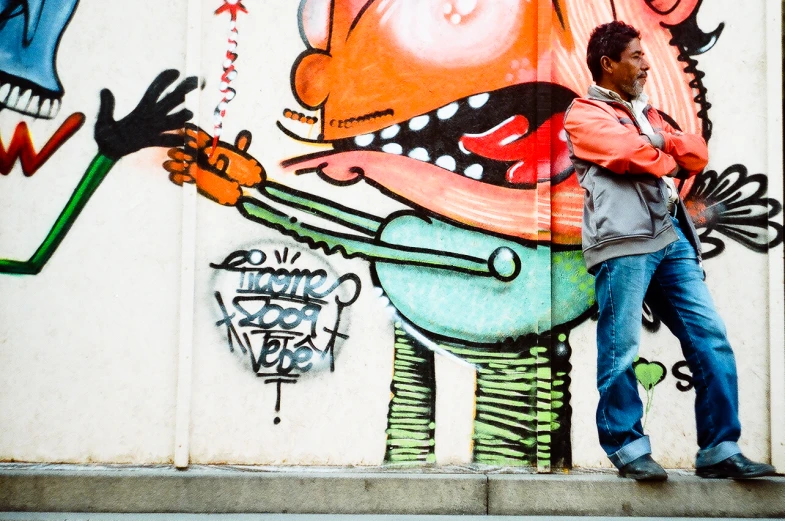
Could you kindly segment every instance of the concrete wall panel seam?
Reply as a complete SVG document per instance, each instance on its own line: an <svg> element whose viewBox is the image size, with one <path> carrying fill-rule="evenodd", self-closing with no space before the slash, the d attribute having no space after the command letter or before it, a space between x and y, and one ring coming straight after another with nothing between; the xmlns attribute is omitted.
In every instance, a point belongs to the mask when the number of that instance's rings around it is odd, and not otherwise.
<svg viewBox="0 0 785 521"><path fill-rule="evenodd" d="M197 195L195 185L184 186L182 197L182 236L179 336L179 354L174 464L178 468L188 467L190 447L190 421L193 378L193 354L195 290ZM188 0L187 8L186 59L186 74L199 76L201 53L201 0ZM194 113L194 117L199 118L199 90L195 90L186 99L186 106Z"/></svg>
<svg viewBox="0 0 785 521"><path fill-rule="evenodd" d="M785 468L785 306L783 305L785 268L783 262L783 252L781 249L769 256L769 307L770 375L771 453L772 463L780 469ZM783 96L782 39L783 33L782 2L768 2L766 15L767 77L767 92L768 116L767 127L769 180L771 180L770 193L781 195L783 191Z"/></svg>

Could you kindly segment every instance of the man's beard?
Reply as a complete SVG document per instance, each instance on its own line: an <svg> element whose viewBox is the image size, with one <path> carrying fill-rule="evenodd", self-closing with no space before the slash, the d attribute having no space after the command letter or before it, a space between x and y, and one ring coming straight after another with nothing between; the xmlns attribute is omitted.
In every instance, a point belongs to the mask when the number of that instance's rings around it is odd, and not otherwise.
<svg viewBox="0 0 785 521"><path fill-rule="evenodd" d="M622 86L623 90L627 94L633 99L637 98L643 93L644 87L644 78L640 77L634 80L631 84L626 84Z"/></svg>

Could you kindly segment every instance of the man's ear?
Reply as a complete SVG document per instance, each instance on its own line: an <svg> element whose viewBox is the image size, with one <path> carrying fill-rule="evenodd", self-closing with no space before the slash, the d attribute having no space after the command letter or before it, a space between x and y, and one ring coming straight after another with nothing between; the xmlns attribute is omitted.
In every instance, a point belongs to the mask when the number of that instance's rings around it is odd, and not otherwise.
<svg viewBox="0 0 785 521"><path fill-rule="evenodd" d="M612 73L613 67L613 61L610 57L606 56L602 56L600 60L600 63L602 70L608 73Z"/></svg>

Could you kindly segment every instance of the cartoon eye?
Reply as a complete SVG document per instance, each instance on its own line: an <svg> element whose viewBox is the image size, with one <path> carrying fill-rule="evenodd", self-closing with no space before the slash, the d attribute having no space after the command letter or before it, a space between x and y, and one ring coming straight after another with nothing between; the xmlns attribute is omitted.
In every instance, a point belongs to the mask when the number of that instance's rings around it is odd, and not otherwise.
<svg viewBox="0 0 785 521"><path fill-rule="evenodd" d="M529 3L518 0L418 0L414 1L399 1L389 8L388 24L393 36L401 47L409 51L421 60L437 62L444 65L455 66L469 65L486 62L503 53L516 40L515 33L522 30L525 9L533 9Z"/></svg>
<svg viewBox="0 0 785 521"><path fill-rule="evenodd" d="M314 49L329 50L331 35L333 40L345 38L350 29L358 20L364 10L369 7L375 0L302 0L299 9L299 19L301 36L305 43Z"/></svg>
<svg viewBox="0 0 785 521"><path fill-rule="evenodd" d="M299 21L301 37L306 44L313 48L317 49L326 50L328 46L329 42L330 19L331 13L331 0L302 0L299 10Z"/></svg>

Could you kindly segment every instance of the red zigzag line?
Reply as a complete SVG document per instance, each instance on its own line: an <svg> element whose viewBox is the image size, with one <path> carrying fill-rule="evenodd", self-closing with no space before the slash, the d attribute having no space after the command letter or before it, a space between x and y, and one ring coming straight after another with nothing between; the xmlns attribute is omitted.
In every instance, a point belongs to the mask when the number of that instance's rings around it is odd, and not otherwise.
<svg viewBox="0 0 785 521"><path fill-rule="evenodd" d="M7 176L18 159L21 164L24 175L30 177L69 139L81 128L85 121L84 113L77 112L68 117L38 153L36 153L27 124L23 121L18 124L7 149L3 145L2 139L0 139L0 174Z"/></svg>

